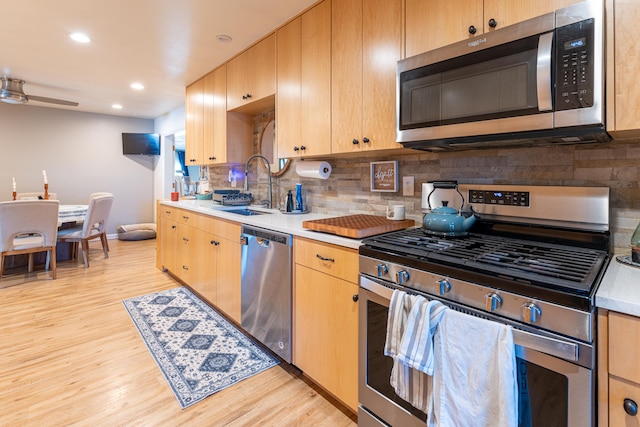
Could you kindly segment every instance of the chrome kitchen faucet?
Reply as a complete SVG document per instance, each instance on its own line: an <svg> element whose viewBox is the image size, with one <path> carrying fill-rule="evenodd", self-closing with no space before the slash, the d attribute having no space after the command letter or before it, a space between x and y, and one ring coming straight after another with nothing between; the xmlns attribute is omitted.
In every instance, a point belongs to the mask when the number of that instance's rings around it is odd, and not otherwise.
<svg viewBox="0 0 640 427"><path fill-rule="evenodd" d="M246 162L245 167L245 177L244 190L247 191L249 190L248 185L249 184L248 179L248 167L250 162L255 158L261 158L264 162L267 168L268 174L268 206L267 206L270 210L272 207L272 180L270 167L269 160L265 157L259 154L251 156Z"/></svg>

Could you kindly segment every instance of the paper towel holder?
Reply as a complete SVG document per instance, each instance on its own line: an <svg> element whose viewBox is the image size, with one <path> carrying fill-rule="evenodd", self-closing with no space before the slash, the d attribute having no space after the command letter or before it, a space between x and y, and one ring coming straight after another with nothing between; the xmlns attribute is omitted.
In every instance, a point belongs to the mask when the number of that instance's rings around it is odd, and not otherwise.
<svg viewBox="0 0 640 427"><path fill-rule="evenodd" d="M277 148L275 132L275 120L270 120L264 127L258 140L258 145L257 149L258 153L269 159L271 170L271 177L280 177L287 171L291 163L290 159L277 158Z"/></svg>

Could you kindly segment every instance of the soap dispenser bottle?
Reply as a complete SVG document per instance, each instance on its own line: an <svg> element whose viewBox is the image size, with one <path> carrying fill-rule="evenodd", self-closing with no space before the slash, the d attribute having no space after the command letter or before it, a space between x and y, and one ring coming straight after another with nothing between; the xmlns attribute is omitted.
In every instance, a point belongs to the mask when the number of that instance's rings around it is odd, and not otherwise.
<svg viewBox="0 0 640 427"><path fill-rule="evenodd" d="M288 192L286 198L286 212L292 212L294 211L294 207L293 196L290 189Z"/></svg>
<svg viewBox="0 0 640 427"><path fill-rule="evenodd" d="M304 210L302 192L302 184L298 183L296 185L296 210L303 212Z"/></svg>

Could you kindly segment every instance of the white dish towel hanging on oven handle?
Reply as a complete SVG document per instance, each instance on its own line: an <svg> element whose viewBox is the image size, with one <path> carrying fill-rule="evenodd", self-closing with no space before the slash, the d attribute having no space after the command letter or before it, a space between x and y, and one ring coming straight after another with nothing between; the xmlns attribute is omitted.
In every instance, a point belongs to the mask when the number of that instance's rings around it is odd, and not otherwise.
<svg viewBox="0 0 640 427"><path fill-rule="evenodd" d="M516 427L518 423L518 395L516 359L512 331L510 326L465 314L449 309L444 313L434 336L433 410L428 413L427 426L487 426Z"/></svg>
<svg viewBox="0 0 640 427"><path fill-rule="evenodd" d="M413 406L425 412L431 411L432 398L433 350L433 334L443 311L448 308L438 301L429 301L422 296L412 295L402 291L395 290L390 301L384 354L391 357L394 361L390 378L390 384L394 389L397 395L408 402Z"/></svg>

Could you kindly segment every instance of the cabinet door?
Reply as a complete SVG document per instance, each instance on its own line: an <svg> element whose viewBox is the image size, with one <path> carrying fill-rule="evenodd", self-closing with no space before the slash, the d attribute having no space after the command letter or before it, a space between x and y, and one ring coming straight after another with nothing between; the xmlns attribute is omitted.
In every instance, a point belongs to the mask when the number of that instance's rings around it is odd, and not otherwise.
<svg viewBox="0 0 640 427"><path fill-rule="evenodd" d="M250 68L251 67L249 51L244 51L227 62L227 110L233 110L247 103L246 96L249 92Z"/></svg>
<svg viewBox="0 0 640 427"><path fill-rule="evenodd" d="M158 243L161 248L160 252L161 259L159 260L162 267L172 272L176 270L176 245L178 232L177 229L177 223L174 221L160 217L159 236L160 238Z"/></svg>
<svg viewBox="0 0 640 427"><path fill-rule="evenodd" d="M294 364L353 410L357 411L358 399L357 393L358 387L358 304L353 300L358 291L358 285L319 272L300 265L296 265L294 320L295 325L294 350Z"/></svg>
<svg viewBox="0 0 640 427"><path fill-rule="evenodd" d="M204 77L204 92L203 158L206 164L223 164L227 162L227 144L226 121L226 66L222 66Z"/></svg>
<svg viewBox="0 0 640 427"><path fill-rule="evenodd" d="M397 62L402 56L403 16L403 0L368 0L363 3L363 68L362 85L363 91L362 102L363 120L361 145L363 150L372 150L402 148L396 141L395 131L396 115L396 78Z"/></svg>
<svg viewBox="0 0 640 427"><path fill-rule="evenodd" d="M249 104L257 102L267 97L275 94L276 79L275 68L276 55L275 44L275 34L272 34L229 61L227 65L227 110L234 110Z"/></svg>
<svg viewBox="0 0 640 427"><path fill-rule="evenodd" d="M331 150L331 0L325 0L278 30L278 65L277 124L278 158L291 158L312 155L330 154Z"/></svg>
<svg viewBox="0 0 640 427"><path fill-rule="evenodd" d="M195 290L209 303L213 305L217 305L217 261L219 257L220 249L220 238L212 233L200 232L196 237L197 241L196 244L197 250L196 255L196 279ZM213 218L211 221L215 221Z"/></svg>
<svg viewBox="0 0 640 427"><path fill-rule="evenodd" d="M629 34L634 34L640 18L640 2L627 0L614 0L613 5L613 10L607 10L610 20L613 14L613 24L608 27L607 32L609 53L606 60L610 63L607 69L608 73L607 98L607 130L613 133L614 137L637 137L640 133L640 105L637 101L640 97L640 81L637 77L637 72L640 55L640 44Z"/></svg>
<svg viewBox="0 0 640 427"><path fill-rule="evenodd" d="M333 2L332 11L332 141L332 152L339 153L358 151L362 140L361 136L362 130L363 105L362 98L362 63L363 41L362 0L341 0Z"/></svg>
<svg viewBox="0 0 640 427"><path fill-rule="evenodd" d="M476 35L484 32L483 21L483 0L406 0L406 34L405 39L406 47L406 58L471 37L469 30L470 25L476 27ZM529 3L536 3L534 0Z"/></svg>
<svg viewBox="0 0 640 427"><path fill-rule="evenodd" d="M279 158L290 158L299 156L300 139L302 134L301 112L301 18L299 17L278 29L276 34L277 40L277 98L276 115L277 149ZM298 147L297 153L293 148Z"/></svg>
<svg viewBox="0 0 640 427"><path fill-rule="evenodd" d="M187 165L193 165L202 164L203 160L203 154L202 149L203 145L204 131L203 123L204 111L204 79L200 79L186 88L186 101L185 110L186 114L185 155L185 161Z"/></svg>
<svg viewBox="0 0 640 427"><path fill-rule="evenodd" d="M542 15L581 1L582 0L538 0L534 1L526 0L484 0L484 27L485 31L489 31L500 28ZM488 25L491 19L496 20L496 25L493 29Z"/></svg>
<svg viewBox="0 0 640 427"><path fill-rule="evenodd" d="M220 239L219 249L216 261L217 305L224 313L239 324L241 320L241 246L239 241L234 241L226 239Z"/></svg>
<svg viewBox="0 0 640 427"><path fill-rule="evenodd" d="M402 53L403 0L346 0L333 4L332 16L332 153L338 153L395 148L402 148L395 140L395 98L396 64Z"/></svg>
<svg viewBox="0 0 640 427"><path fill-rule="evenodd" d="M331 106L332 91L331 86L331 8L333 3L329 0L325 0L308 11L301 16L301 132L301 146L304 145L306 149L300 151L301 155L322 155L331 153L331 123L332 119Z"/></svg>
<svg viewBox="0 0 640 427"><path fill-rule="evenodd" d="M611 377L609 381L609 426L613 427L615 426L636 427L640 427L640 415L632 416L628 415L624 409L624 403L625 399L632 399L636 404L640 404L640 385L626 381L621 380Z"/></svg>
<svg viewBox="0 0 640 427"><path fill-rule="evenodd" d="M249 70L250 74L249 87L249 94L251 97L247 102L254 102L275 94L276 86L276 39L275 34L271 34L249 49Z"/></svg>

